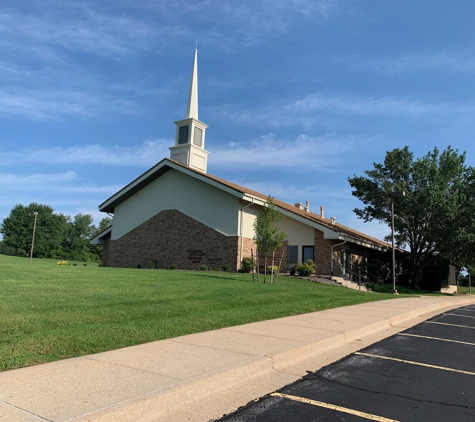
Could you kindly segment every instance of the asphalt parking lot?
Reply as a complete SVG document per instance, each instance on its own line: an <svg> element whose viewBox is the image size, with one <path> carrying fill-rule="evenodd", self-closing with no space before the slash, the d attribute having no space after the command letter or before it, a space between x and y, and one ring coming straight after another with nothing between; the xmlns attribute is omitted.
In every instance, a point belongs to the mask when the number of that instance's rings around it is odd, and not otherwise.
<svg viewBox="0 0 475 422"><path fill-rule="evenodd" d="M245 422L250 421L268 422L299 421L303 422L318 421L359 421L368 420L384 422L401 421L475 421L475 304L449 311L353 354L271 394L266 396L223 418L219 421Z"/></svg>

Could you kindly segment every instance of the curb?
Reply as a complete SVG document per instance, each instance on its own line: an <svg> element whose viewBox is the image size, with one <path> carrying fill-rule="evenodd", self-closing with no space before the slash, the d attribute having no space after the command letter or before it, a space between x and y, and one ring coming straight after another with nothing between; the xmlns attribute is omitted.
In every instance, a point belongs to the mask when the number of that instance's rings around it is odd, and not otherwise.
<svg viewBox="0 0 475 422"><path fill-rule="evenodd" d="M475 298L466 297L447 302L435 303L372 323L372 324L339 333L321 340L314 341L271 355L266 355L192 379L131 399L74 419L75 422L89 422L134 421L152 422L176 420L185 420L183 414L187 415L186 420L203 421L221 417L225 413L231 412L257 397L240 397L240 401L234 399L227 403L220 401L220 394L237 390L237 386L245 384L246 387L264 384L263 379L277 376L278 382L254 389L254 394L265 395L299 379L307 373L301 367L307 362L316 370L368 345L362 341L370 336L372 343L388 337L430 318L434 312L441 313L448 310L475 303ZM203 410L189 410L200 406L200 401L213 396L218 400L217 404Z"/></svg>

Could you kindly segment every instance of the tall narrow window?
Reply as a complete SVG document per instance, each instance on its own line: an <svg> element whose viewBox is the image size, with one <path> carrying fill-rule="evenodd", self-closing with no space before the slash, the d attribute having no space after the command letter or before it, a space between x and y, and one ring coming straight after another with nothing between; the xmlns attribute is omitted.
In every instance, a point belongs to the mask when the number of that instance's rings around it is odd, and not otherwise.
<svg viewBox="0 0 475 422"><path fill-rule="evenodd" d="M303 246L302 249L302 263L306 263L309 260L314 260L314 246Z"/></svg>
<svg viewBox="0 0 475 422"><path fill-rule="evenodd" d="M179 126L179 131L178 144L184 144L188 143L189 131L189 126L181 126L180 128Z"/></svg>
<svg viewBox="0 0 475 422"><path fill-rule="evenodd" d="M287 248L287 269L289 270L293 268L298 262L298 246L289 245Z"/></svg>
<svg viewBox="0 0 475 422"><path fill-rule="evenodd" d="M202 145L202 129L195 127L194 130L194 134L193 143L197 146L201 147Z"/></svg>

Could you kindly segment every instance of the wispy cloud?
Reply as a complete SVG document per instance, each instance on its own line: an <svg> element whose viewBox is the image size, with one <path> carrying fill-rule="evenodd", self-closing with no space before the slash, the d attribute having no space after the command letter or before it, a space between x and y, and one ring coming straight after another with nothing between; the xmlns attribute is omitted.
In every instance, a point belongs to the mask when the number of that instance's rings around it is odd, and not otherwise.
<svg viewBox="0 0 475 422"><path fill-rule="evenodd" d="M0 195L0 222L7 216L10 210L17 204L27 205L33 202L50 205L58 212L69 215L80 213L91 214L97 223L105 215L97 211L97 205L105 198L118 191L123 186L115 185L99 185L86 181L77 173L73 171L58 173L0 173L0 183L2 187Z"/></svg>
<svg viewBox="0 0 475 422"><path fill-rule="evenodd" d="M280 103L264 104L258 107L244 109L239 105L229 104L213 107L213 114L223 120L230 121L240 125L276 127L298 127L311 128L321 126L333 126L344 117L353 116L378 116L419 118L423 117L430 118L451 118L455 116L461 116L470 117L475 116L475 104L468 103L440 102L433 102L407 97L366 97L335 95L331 95L320 93L314 93L303 98Z"/></svg>
<svg viewBox="0 0 475 422"><path fill-rule="evenodd" d="M82 52L97 55L112 56L118 58L132 54L138 50L145 50L150 48L150 39L155 37L158 31L154 27L132 17L107 14L102 14L96 10L82 6L70 4L58 9L56 13L42 13L30 14L13 12L0 14L0 33L2 37L1 45L5 47L27 49L37 58L60 60L61 51ZM162 28L165 30L173 32L173 28Z"/></svg>
<svg viewBox="0 0 475 422"><path fill-rule="evenodd" d="M475 50L471 50L457 51L453 49L448 48L433 52L415 52L368 60L352 57L351 62L352 67L357 68L361 68L391 75L406 72L417 70L447 70L471 73L475 72Z"/></svg>
<svg viewBox="0 0 475 422"><path fill-rule="evenodd" d="M242 169L243 167L262 170L275 168L278 162L279 169L295 171L296 167L302 172L318 170L328 172L338 172L345 161L345 157L349 157L349 153L367 141L350 136L344 137L339 137L333 134L317 137L313 137L305 135L300 135L296 138L286 139L280 139L271 133L257 139L246 142L235 143L230 141L225 147L214 148L209 162L210 168L229 169ZM304 168L300 165L303 157L306 157Z"/></svg>
<svg viewBox="0 0 475 422"><path fill-rule="evenodd" d="M140 108L134 101L117 98L111 98L107 95L101 96L97 96L91 93L64 91L46 91L22 89L18 89L8 91L4 90L0 90L0 115L15 116L19 116L26 119L37 120L41 120L60 119L68 116L92 118L97 116L111 113L128 114L135 114L139 112Z"/></svg>
<svg viewBox="0 0 475 422"><path fill-rule="evenodd" d="M15 163L35 163L64 164L86 165L97 164L111 166L120 166L147 167L153 165L163 157L168 156L169 152L168 148L173 144L173 140L164 139L162 140L154 140L147 141L138 146L126 147L117 146L108 147L101 145L96 145L75 146L66 148L60 147L40 149L33 149L4 152L0 152L0 165L6 166Z"/></svg>
<svg viewBox="0 0 475 422"><path fill-rule="evenodd" d="M279 168L293 170L302 161L302 157L307 157L305 168L309 171L317 169L321 171L332 172L338 171L348 154L369 140L349 136L341 137L331 134L319 137L310 137L306 135L301 135L294 139L280 139L271 133L247 142L230 142L225 145L215 145L209 162L212 169L240 169L244 166L251 166L255 169L263 170L273 168L279 162ZM65 148L59 147L43 149L33 149L5 152L0 152L0 165L6 166L23 163L74 164L75 166L97 164L108 166L149 167L157 162L163 157L169 156L169 148L174 142L170 139L148 140L140 145L130 147L94 145L78 146Z"/></svg>

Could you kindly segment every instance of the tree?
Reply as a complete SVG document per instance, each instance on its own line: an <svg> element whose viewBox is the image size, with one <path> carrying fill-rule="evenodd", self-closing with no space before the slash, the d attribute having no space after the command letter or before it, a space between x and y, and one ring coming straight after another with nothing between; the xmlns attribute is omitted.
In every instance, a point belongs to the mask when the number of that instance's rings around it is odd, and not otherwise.
<svg viewBox="0 0 475 422"><path fill-rule="evenodd" d="M461 154L449 147L441 153L436 148L421 158L415 159L407 146L402 149L395 149L386 153L384 164L373 163L374 169L365 171L366 177L353 177L348 179L353 190L351 194L361 200L366 207L354 210L357 216L366 222L376 220L391 225L391 193L395 191L405 191L406 197L395 198L395 237L397 246L409 249L413 285L418 288L424 269L436 258L445 259L454 264L460 266L467 262L474 262L475 210L475 174L472 168L465 165L465 153ZM385 240L391 240L388 235Z"/></svg>
<svg viewBox="0 0 475 422"><path fill-rule="evenodd" d="M4 245L14 248L18 251L24 251L26 257L31 247L32 235L34 219L33 214L34 210L38 212L35 242L34 257L52 258L62 254L63 252L62 246L64 235L67 229L68 217L61 214L54 214L53 208L49 206L35 203L32 203L26 207L22 205L16 205L11 211L8 217L5 218L0 226L0 232L3 236L4 241Z"/></svg>
<svg viewBox="0 0 475 422"><path fill-rule="evenodd" d="M89 243L92 236L96 229L94 225L92 216L88 214L80 214L75 215L73 219L68 221L68 230L63 242L63 245L66 252L66 256L70 259L85 261L92 259L91 252L90 243Z"/></svg>
<svg viewBox="0 0 475 422"><path fill-rule="evenodd" d="M255 235L254 237L260 257L264 253L265 260L264 283L265 281L265 275L267 271L267 258L269 254L275 252L275 250L283 244L286 234L275 227L275 223L285 217L276 209L272 197L268 196L267 200L253 224ZM274 267L274 262L272 262L272 267ZM271 284L272 282L272 276L271 278Z"/></svg>
<svg viewBox="0 0 475 422"><path fill-rule="evenodd" d="M103 231L107 228L112 224L112 218L108 217L103 217L105 218L101 219L92 236L93 237L97 235Z"/></svg>

